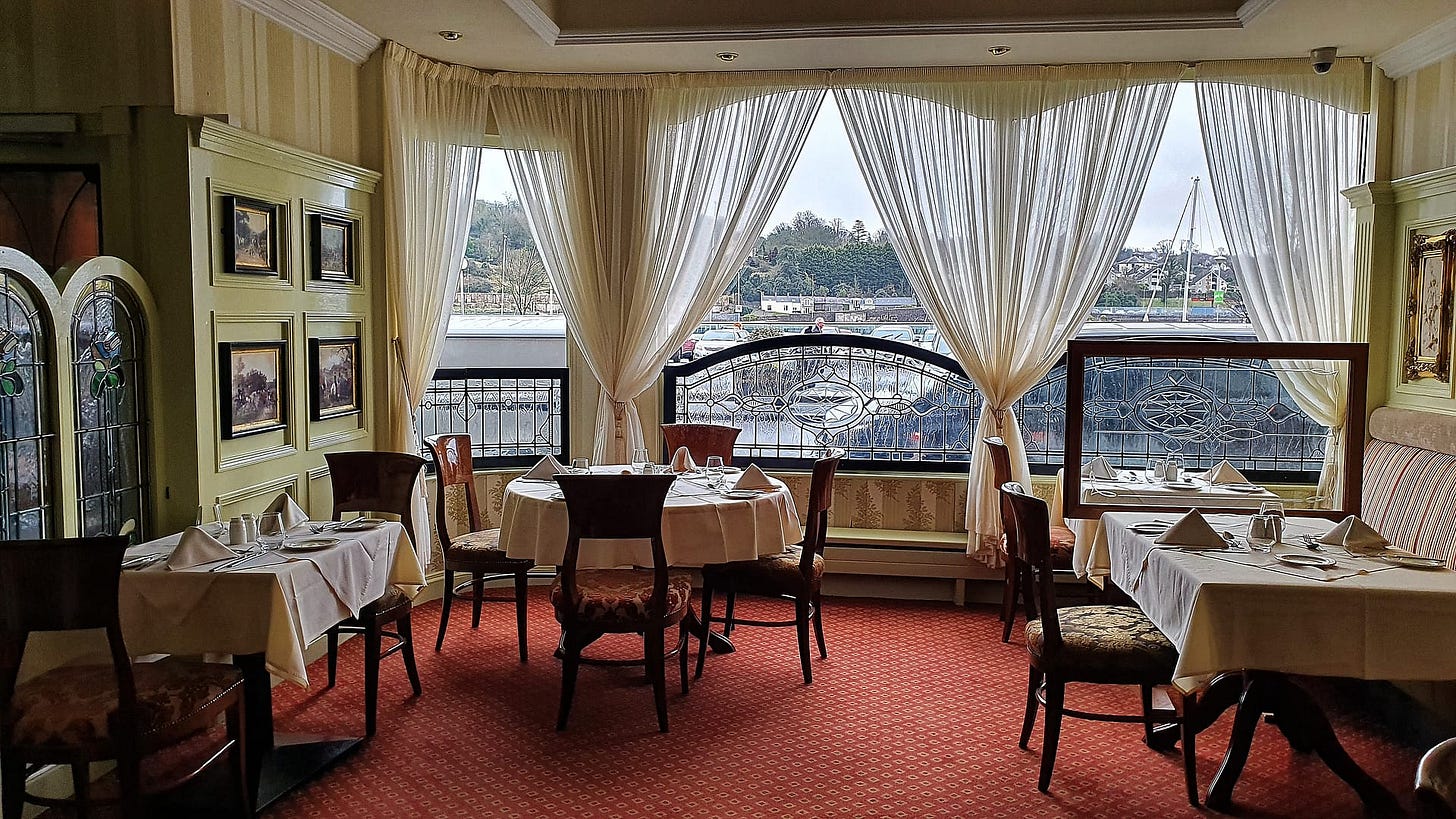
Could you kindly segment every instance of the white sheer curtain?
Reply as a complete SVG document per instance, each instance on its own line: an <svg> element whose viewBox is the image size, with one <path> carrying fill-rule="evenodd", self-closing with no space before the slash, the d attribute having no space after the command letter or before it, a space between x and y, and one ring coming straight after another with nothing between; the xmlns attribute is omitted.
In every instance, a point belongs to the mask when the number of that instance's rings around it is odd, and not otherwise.
<svg viewBox="0 0 1456 819"><path fill-rule="evenodd" d="M671 355L740 268L762 230L794 164L824 93L822 73L750 75L651 75L643 76L497 75L492 97L501 137L535 237L572 331L600 388L593 457L596 462L622 463L645 441L634 399L650 387Z"/></svg>
<svg viewBox="0 0 1456 819"><path fill-rule="evenodd" d="M384 219L385 273L391 338L389 390L388 445L402 452L419 453L421 444L414 426L415 412L439 359L460 274L479 161L479 145L486 132L489 78L473 71L430 61L390 41L384 55ZM414 545L427 566L430 552L429 518L422 487L416 489Z"/></svg>
<svg viewBox="0 0 1456 819"><path fill-rule="evenodd" d="M1010 407L1053 367L1091 310L1135 214L1183 65L1173 64L835 72L832 83L859 163L916 294L985 398L972 441L967 519L970 553L994 563L1001 527L990 463L980 439L999 434L1011 448L1016 478L1025 481L1029 474L1022 436Z"/></svg>
<svg viewBox="0 0 1456 819"><path fill-rule="evenodd" d="M1256 334L1264 341L1347 342L1353 339L1355 214L1339 192L1362 181L1368 86L1367 68L1358 60L1340 60L1328 75L1314 75L1303 60L1206 63L1198 66L1198 107L1214 196L1230 248L1239 285ZM1347 390L1346 373L1327 362L1286 362L1278 375L1297 404L1315 420L1331 429L1318 495L1327 506L1339 495Z"/></svg>

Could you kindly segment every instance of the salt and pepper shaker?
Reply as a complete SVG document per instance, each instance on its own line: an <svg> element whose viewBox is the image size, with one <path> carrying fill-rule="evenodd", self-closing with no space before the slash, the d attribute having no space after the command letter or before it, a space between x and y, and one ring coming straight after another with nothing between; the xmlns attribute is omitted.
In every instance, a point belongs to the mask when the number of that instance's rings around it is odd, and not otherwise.
<svg viewBox="0 0 1456 819"><path fill-rule="evenodd" d="M258 540L258 524L257 519L253 514L245 513L242 517L245 530L245 543L249 544L254 543Z"/></svg>
<svg viewBox="0 0 1456 819"><path fill-rule="evenodd" d="M228 545L235 546L243 545L247 543L247 527L243 516L232 517L228 525L229 540Z"/></svg>

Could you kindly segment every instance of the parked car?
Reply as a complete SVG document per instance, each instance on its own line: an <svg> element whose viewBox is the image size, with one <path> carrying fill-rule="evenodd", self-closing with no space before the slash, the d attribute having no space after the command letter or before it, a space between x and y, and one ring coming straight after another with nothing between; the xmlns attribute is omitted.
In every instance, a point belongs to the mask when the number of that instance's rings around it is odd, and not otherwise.
<svg viewBox="0 0 1456 819"><path fill-rule="evenodd" d="M926 330L921 339L920 344L924 348L940 354L953 357L951 350L944 336L935 328L931 328Z"/></svg>
<svg viewBox="0 0 1456 819"><path fill-rule="evenodd" d="M748 333L742 330L728 329L717 329L706 332L697 342L692 352L692 358L700 358L718 352L748 339Z"/></svg>
<svg viewBox="0 0 1456 819"><path fill-rule="evenodd" d="M670 362L685 361L691 361L694 357L695 350L698 338L694 335L687 338L680 347L669 360Z"/></svg>
<svg viewBox="0 0 1456 819"><path fill-rule="evenodd" d="M884 325L874 329L871 333L871 337L897 341L909 344L917 344L913 328L903 325Z"/></svg>

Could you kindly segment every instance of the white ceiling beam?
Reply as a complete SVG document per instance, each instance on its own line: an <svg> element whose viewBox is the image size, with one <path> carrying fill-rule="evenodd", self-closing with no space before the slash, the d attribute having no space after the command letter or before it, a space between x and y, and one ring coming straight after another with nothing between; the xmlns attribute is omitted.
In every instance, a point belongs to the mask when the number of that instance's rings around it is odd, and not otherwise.
<svg viewBox="0 0 1456 819"><path fill-rule="evenodd" d="M381 38L356 22L317 0L236 0L239 4L256 12L297 34L358 64L365 62L382 42Z"/></svg>
<svg viewBox="0 0 1456 819"><path fill-rule="evenodd" d="M544 41L549 45L555 45L560 42L561 30L559 26L546 10L535 0L502 0L513 11Z"/></svg>
<svg viewBox="0 0 1456 819"><path fill-rule="evenodd" d="M1375 64L1393 79L1405 76L1456 54L1456 14L1452 14L1423 31L1377 55L1374 59Z"/></svg>

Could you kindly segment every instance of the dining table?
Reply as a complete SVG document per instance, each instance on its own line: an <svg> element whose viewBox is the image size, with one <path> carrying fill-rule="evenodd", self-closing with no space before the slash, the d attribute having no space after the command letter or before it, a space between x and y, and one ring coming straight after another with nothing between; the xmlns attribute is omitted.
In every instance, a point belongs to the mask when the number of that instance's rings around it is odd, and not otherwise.
<svg viewBox="0 0 1456 819"><path fill-rule="evenodd" d="M275 735L272 714L273 675L291 683L308 686L305 649L330 629L381 596L391 584L413 597L425 584L425 571L401 523L380 521L342 527L331 523L303 524L287 531L277 548L238 547L235 556L178 570L168 568L167 561L183 535L179 532L129 548L119 584L120 623L131 654L229 655L244 677L249 785L258 811L357 747L363 736L320 738ZM215 523L210 534L223 535Z"/></svg>
<svg viewBox="0 0 1456 819"><path fill-rule="evenodd" d="M1178 513L1140 511L1104 513L1109 580L1133 600L1179 651L1173 687L1190 694L1195 731L1204 729L1229 707L1236 707L1231 739L1224 760L1209 788L1206 804L1216 810L1228 810L1261 716L1266 713L1297 751L1313 751L1357 792L1371 812L1382 815L1397 809L1395 797L1347 755L1318 703L1291 675L1383 680L1456 680L1456 653L1431 649L1456 641L1456 574L1434 560L1418 569L1408 553L1388 549L1376 555L1355 554L1317 539L1335 525L1321 518L1287 518L1281 540L1268 551L1251 550L1243 534L1247 516L1209 514L1206 521L1226 540L1223 548L1192 548L1156 543L1159 530L1177 521Z"/></svg>
<svg viewBox="0 0 1456 819"><path fill-rule="evenodd" d="M663 508L663 549L669 565L675 568L697 568L703 565L748 560L779 553L802 540L802 527L792 493L783 482L769 476L763 489L735 490L731 487L741 474L740 469L726 468L719 474L703 470L681 474L671 487ZM558 485L552 479L534 480L522 477L505 485L501 521L501 545L509 557L533 559L538 565L559 565L564 557L568 526L566 504ZM583 540L578 565L583 568L651 566L653 561L650 540ZM709 645L715 653L732 652L732 642L721 633L708 631ZM590 466L591 474L621 474L632 471L627 465ZM691 611L687 626L697 636L709 627Z"/></svg>

